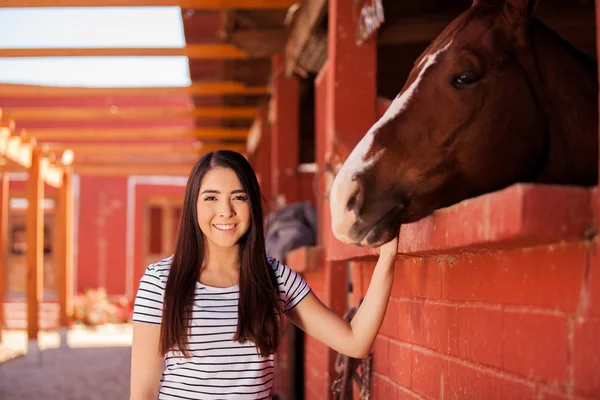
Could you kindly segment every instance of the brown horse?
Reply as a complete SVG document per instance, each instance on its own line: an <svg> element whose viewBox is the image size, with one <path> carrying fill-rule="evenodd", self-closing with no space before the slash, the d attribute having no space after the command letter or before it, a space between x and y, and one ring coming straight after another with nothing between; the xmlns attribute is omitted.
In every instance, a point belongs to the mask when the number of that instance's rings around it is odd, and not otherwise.
<svg viewBox="0 0 600 400"><path fill-rule="evenodd" d="M448 26L415 63L404 87L383 116L368 132L352 152L335 177L330 196L333 232L339 240L364 246L377 246L397 235L400 224L416 221L438 209L480 194L497 190L517 182L535 182L589 186L596 184L598 165L598 91L596 63L579 52L538 21L530 17L536 2L524 0L479 0Z"/></svg>

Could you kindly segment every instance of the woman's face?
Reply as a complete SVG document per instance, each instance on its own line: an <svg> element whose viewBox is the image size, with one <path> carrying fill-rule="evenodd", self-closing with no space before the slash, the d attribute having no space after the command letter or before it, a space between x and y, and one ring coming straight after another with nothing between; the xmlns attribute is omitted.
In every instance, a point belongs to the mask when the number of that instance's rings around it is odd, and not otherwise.
<svg viewBox="0 0 600 400"><path fill-rule="evenodd" d="M197 205L198 223L207 240L218 247L227 248L237 245L240 239L248 230L250 226L250 208L247 194L243 188L235 172L229 168L215 167L206 173L201 183Z"/></svg>

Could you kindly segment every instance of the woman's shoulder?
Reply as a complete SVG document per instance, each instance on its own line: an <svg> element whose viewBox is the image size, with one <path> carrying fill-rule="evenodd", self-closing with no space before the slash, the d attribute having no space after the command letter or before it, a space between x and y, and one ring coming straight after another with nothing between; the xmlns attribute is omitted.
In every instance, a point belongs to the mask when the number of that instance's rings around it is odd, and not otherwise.
<svg viewBox="0 0 600 400"><path fill-rule="evenodd" d="M268 263L274 271L276 271L284 266L283 265L278 259L277 259L273 257L269 256L267 256L267 261Z"/></svg>
<svg viewBox="0 0 600 400"><path fill-rule="evenodd" d="M173 255L170 256L150 265L146 268L145 275L149 275L156 278L160 279L163 284L166 283L170 268L173 257Z"/></svg>

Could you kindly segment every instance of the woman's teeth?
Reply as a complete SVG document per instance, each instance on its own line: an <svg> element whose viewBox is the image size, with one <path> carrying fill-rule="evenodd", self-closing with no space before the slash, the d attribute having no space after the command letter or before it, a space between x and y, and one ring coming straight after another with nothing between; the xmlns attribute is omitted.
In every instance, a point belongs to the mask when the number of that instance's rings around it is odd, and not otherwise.
<svg viewBox="0 0 600 400"><path fill-rule="evenodd" d="M227 225L222 224L216 225L216 224L214 225L217 229L225 231L232 230L237 225L233 224L225 224Z"/></svg>

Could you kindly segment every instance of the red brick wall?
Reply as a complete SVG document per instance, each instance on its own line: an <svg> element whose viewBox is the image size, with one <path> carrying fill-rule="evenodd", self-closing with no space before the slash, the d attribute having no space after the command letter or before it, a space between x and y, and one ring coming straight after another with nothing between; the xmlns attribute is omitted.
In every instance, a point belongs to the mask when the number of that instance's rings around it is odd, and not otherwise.
<svg viewBox="0 0 600 400"><path fill-rule="evenodd" d="M500 252L423 258L409 258L397 261L393 290L384 323L374 345L374 367L372 390L375 399L591 399L600 397L600 258L595 243L582 242ZM307 394L312 386L323 384L319 376L311 377L312 366L320 366L318 356L323 350L307 340ZM374 267L374 263L360 263L358 289L365 293ZM306 398L323 398L317 395Z"/></svg>

